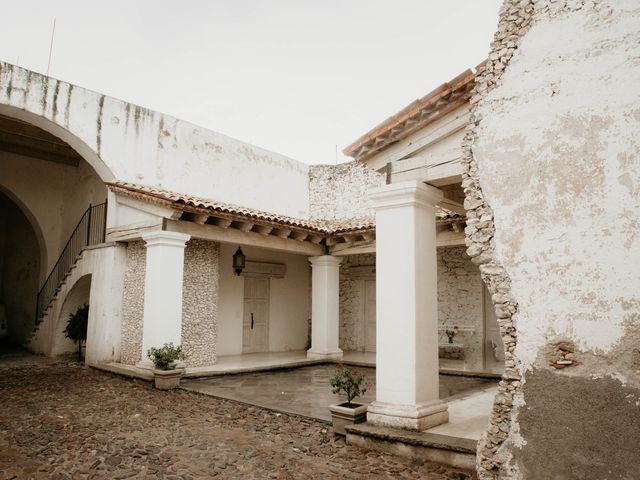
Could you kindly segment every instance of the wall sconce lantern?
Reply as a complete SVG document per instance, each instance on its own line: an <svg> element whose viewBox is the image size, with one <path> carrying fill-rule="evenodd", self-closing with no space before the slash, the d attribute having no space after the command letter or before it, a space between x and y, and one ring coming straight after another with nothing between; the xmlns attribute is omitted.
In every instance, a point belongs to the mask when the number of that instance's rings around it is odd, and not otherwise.
<svg viewBox="0 0 640 480"><path fill-rule="evenodd" d="M245 267L245 258L246 258L240 247L239 246L237 250L233 256L233 269L238 277Z"/></svg>

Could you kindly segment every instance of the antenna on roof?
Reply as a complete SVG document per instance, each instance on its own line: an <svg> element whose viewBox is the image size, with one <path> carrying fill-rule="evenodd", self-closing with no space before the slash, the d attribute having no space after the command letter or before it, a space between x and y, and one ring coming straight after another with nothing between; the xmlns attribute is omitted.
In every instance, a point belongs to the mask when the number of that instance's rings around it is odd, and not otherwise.
<svg viewBox="0 0 640 480"><path fill-rule="evenodd" d="M337 165L338 161L338 146L336 143L335 148L335 165Z"/></svg>
<svg viewBox="0 0 640 480"><path fill-rule="evenodd" d="M53 25L51 38L49 55L47 69L47 76L49 76L51 62L53 46L55 31L56 22L56 18L54 17L53 21Z"/></svg>

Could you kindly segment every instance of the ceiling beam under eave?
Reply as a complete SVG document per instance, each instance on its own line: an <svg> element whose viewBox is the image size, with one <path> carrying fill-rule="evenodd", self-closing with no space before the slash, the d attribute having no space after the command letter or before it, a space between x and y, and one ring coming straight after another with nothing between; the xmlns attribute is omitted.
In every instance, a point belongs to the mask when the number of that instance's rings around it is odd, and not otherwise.
<svg viewBox="0 0 640 480"><path fill-rule="evenodd" d="M232 228L223 228L210 224L199 225L192 222L188 222L172 220L166 221L166 230L188 234L193 238L231 244L246 246L251 246L296 254L311 256L324 255L324 245L271 235L267 236L256 232L245 232Z"/></svg>

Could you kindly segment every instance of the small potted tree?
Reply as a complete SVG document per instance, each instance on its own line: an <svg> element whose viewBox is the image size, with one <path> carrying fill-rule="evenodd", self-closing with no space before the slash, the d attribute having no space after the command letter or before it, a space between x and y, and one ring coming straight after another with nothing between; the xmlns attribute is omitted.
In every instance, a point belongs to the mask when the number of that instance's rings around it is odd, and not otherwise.
<svg viewBox="0 0 640 480"><path fill-rule="evenodd" d="M341 403L329 406L332 416L334 434L346 435L345 426L364 422L366 419L367 405L353 402L354 399L366 393L366 388L363 387L364 376L341 365L337 365L336 373L330 378L330 382L333 394L345 394L348 401Z"/></svg>
<svg viewBox="0 0 640 480"><path fill-rule="evenodd" d="M88 312L89 308L86 304L79 307L78 308L75 313L71 313L64 331L65 337L74 341L78 346L78 362L82 362L82 345L84 341L85 343L87 338L88 318Z"/></svg>
<svg viewBox="0 0 640 480"><path fill-rule="evenodd" d="M163 390L172 389L178 387L181 377L184 373L184 365L181 361L186 358L182 351L181 346L174 346L173 343L165 343L161 348L151 347L147 353L148 358L152 361L155 367L153 371L155 388Z"/></svg>

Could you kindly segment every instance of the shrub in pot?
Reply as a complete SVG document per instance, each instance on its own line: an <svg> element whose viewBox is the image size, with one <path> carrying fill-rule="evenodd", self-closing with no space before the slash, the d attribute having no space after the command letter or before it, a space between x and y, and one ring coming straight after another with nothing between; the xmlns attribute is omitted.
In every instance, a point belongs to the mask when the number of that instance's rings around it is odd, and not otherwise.
<svg viewBox="0 0 640 480"><path fill-rule="evenodd" d="M186 358L182 351L181 346L174 346L173 343L165 343L161 348L152 347L148 350L147 355L154 365L154 378L155 388L166 390L178 387L181 376L184 374L184 365L181 361Z"/></svg>
<svg viewBox="0 0 640 480"><path fill-rule="evenodd" d="M366 393L366 389L363 385L364 380L364 376L358 372L345 367L341 365L337 365L336 372L330 379L333 394L342 394L347 397L347 401L342 403L331 405L329 408L332 414L334 433L341 435L346 435L345 426L357 423L363 423L366 419L367 405L353 402L353 400Z"/></svg>

